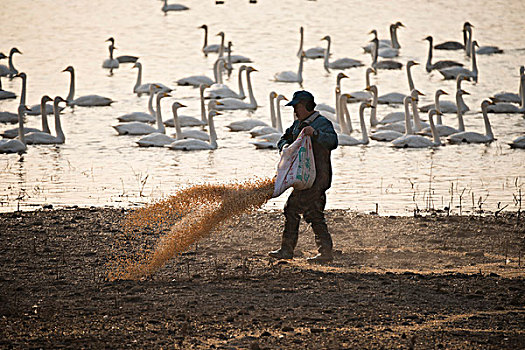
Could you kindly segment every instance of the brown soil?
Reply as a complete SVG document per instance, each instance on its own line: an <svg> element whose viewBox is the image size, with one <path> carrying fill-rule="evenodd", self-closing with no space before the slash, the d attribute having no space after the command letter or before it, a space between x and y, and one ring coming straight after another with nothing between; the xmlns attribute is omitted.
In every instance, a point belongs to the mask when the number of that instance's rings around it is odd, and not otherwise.
<svg viewBox="0 0 525 350"><path fill-rule="evenodd" d="M268 259L267 252L278 247L283 220L280 212L260 212L244 216L193 246L191 250L172 260L156 274L146 280L109 282L106 278L108 261L115 253L112 249L121 232L126 213L117 209L74 209L0 214L0 348L200 348L243 349L438 348L525 348L525 275L521 256L525 250L525 219L512 214L496 217L381 217L336 210L326 212L335 243L336 261L327 265L309 265L304 258L315 254L313 234L306 225L302 226L295 260L279 263ZM154 240L159 237L153 232L143 232L144 240Z"/></svg>

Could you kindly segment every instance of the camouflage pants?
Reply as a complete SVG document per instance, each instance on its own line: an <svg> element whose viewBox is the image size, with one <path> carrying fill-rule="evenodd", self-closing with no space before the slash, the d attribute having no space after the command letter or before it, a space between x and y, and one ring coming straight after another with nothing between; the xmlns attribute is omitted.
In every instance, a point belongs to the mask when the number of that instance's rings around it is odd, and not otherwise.
<svg viewBox="0 0 525 350"><path fill-rule="evenodd" d="M326 203L326 195L324 191L311 189L302 191L294 190L290 195L284 208L285 222L285 226L283 234L281 248L292 253L297 245L298 237L298 232L300 221L300 215L302 214L306 222L310 224L314 232L316 244L319 252L324 254L332 252L333 243L327 227L324 214L324 210Z"/></svg>

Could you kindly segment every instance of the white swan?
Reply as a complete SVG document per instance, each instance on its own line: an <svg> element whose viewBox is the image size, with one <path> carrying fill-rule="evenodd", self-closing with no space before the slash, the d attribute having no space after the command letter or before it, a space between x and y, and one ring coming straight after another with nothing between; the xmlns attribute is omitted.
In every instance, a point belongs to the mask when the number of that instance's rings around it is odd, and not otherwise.
<svg viewBox="0 0 525 350"><path fill-rule="evenodd" d="M413 130L420 131L424 127L430 126L428 124L421 121L419 115L417 107L418 97L420 95L424 95L415 88L408 97L411 104L412 114L414 120L410 122ZM403 113L404 120L387 124L381 126L376 129L378 131L388 130L392 130L400 132L406 132L405 122L406 118L406 113ZM409 115L410 118L410 112Z"/></svg>
<svg viewBox="0 0 525 350"><path fill-rule="evenodd" d="M153 99L156 92L160 90L160 86L155 84L151 84L150 87L148 103L148 113L144 112L133 112L122 115L117 118L119 122L132 122L151 123L155 123L156 119L156 115L152 105Z"/></svg>
<svg viewBox="0 0 525 350"><path fill-rule="evenodd" d="M233 55L232 52L232 47L233 45L231 41L228 41L227 52L227 58L226 60L228 67L232 68L232 64L241 63L250 63L253 61L248 57L240 55Z"/></svg>
<svg viewBox="0 0 525 350"><path fill-rule="evenodd" d="M199 29L203 29L204 31L204 43L202 49L202 51L205 55L206 56L210 53L218 53L219 51L220 45L218 44L212 44L208 45L208 25L204 24L197 28ZM223 46L223 50L227 50L228 49Z"/></svg>
<svg viewBox="0 0 525 350"><path fill-rule="evenodd" d="M164 0L163 5L161 9L166 15L168 13L166 12L177 11L183 11L188 10L190 9L186 6L181 4L169 4L168 5L167 0Z"/></svg>
<svg viewBox="0 0 525 350"><path fill-rule="evenodd" d="M276 126L257 126L249 130L249 132L252 137L256 137L276 133L283 133L281 114L280 116L280 102L284 100L285 101L289 101L283 94L279 94L275 100L275 103L277 107L277 115L278 116L274 117Z"/></svg>
<svg viewBox="0 0 525 350"><path fill-rule="evenodd" d="M68 66L63 72L70 72L70 86L68 95L66 99L68 105L73 107L76 106L88 107L101 106L108 106L115 101L109 98L97 95L88 95L79 97L75 99L74 97L75 91L75 74L73 66Z"/></svg>
<svg viewBox="0 0 525 350"><path fill-rule="evenodd" d="M371 107L371 104L367 102L361 102L359 109L359 116L362 135L362 139L357 139L345 134L337 134L338 138L338 142L339 146L346 146L365 145L369 143L369 140L365 123L364 118L364 109L367 107ZM348 110L346 108L346 104L344 104L342 109L344 114L348 113ZM347 94L342 94L347 98L348 98Z"/></svg>
<svg viewBox="0 0 525 350"><path fill-rule="evenodd" d="M113 58L113 53L115 48L113 44L110 44L108 48L109 50L109 58L103 61L102 67L104 68L111 69L115 69L119 68L119 62L117 59Z"/></svg>
<svg viewBox="0 0 525 350"><path fill-rule="evenodd" d="M191 151L198 150L213 150L218 148L217 140L217 136L214 124L214 117L222 114L219 112L214 110L208 111L209 130L209 134L210 142L202 141L203 140L189 139L177 140L170 144L165 147L175 150Z"/></svg>
<svg viewBox="0 0 525 350"><path fill-rule="evenodd" d="M7 76L10 78L14 77L17 73L18 75L18 70L14 67L13 60L13 55L16 53L23 54L15 47L10 50L10 51L8 63L8 66L2 65L0 65L0 77L3 76Z"/></svg>
<svg viewBox="0 0 525 350"><path fill-rule="evenodd" d="M18 133L18 139L0 139L0 153L16 153L20 154L26 152L27 148L25 141L23 130L24 130L24 123L23 125L25 106L23 105L19 105L18 110L18 120L19 124Z"/></svg>
<svg viewBox="0 0 525 350"><path fill-rule="evenodd" d="M256 149L276 149L278 141L280 140L283 134L282 131L282 123L280 105L278 103L276 107L277 111L277 116L275 113L274 101L277 95L273 90L270 94L270 112L272 120L272 126L281 131L279 131L259 136L256 136L257 140L250 143L254 145Z"/></svg>
<svg viewBox="0 0 525 350"><path fill-rule="evenodd" d="M466 30L464 27L462 31L463 33L463 43L462 43L455 41L448 41L438 44L434 46L434 49L441 50L464 50L467 42L467 35Z"/></svg>
<svg viewBox="0 0 525 350"><path fill-rule="evenodd" d="M129 55L120 55L122 56L117 56L116 58L119 63L135 63L139 58L140 57ZM113 37L111 37L107 39L106 42L111 42L111 46L112 44L115 49L115 41Z"/></svg>
<svg viewBox="0 0 525 350"><path fill-rule="evenodd" d="M308 50L303 50L304 38L304 29L301 25L300 30L300 42L299 49L297 53L297 57L300 57L301 53L304 51L305 57L305 58L310 59L315 59L324 58L325 49L321 47L315 47L307 49Z"/></svg>
<svg viewBox="0 0 525 350"><path fill-rule="evenodd" d="M199 88L200 97L200 101L201 117L200 119L190 116L184 115L178 115L179 123L181 127L188 127L203 126L207 125L206 109L205 105L204 94L204 90L210 86L205 84L201 84ZM170 127L175 127L174 117L169 119L164 121L164 125Z"/></svg>
<svg viewBox="0 0 525 350"><path fill-rule="evenodd" d="M525 66L521 66L520 69L520 82L518 90L518 93L504 92L498 93L491 97L490 98L493 102L497 103L500 102L517 103L519 104L521 102L522 90L521 76L525 75ZM1 90L1 85L0 88Z"/></svg>
<svg viewBox="0 0 525 350"><path fill-rule="evenodd" d="M436 125L436 129L440 137L441 136L448 136L465 130L464 125L461 109L457 109L458 127L457 129L449 126L440 124ZM456 91L456 103L459 104L461 99L462 99L462 95L468 95L469 93L463 90ZM430 128L424 128L419 134L427 136L431 136L431 132ZM441 105L441 102L438 104Z"/></svg>
<svg viewBox="0 0 525 350"><path fill-rule="evenodd" d="M442 60L432 63L433 49L433 38L432 36L428 36L422 40L427 40L429 43L429 48L426 65L425 67L427 72L431 72L432 70L445 68L457 66L461 67L464 65L463 64L455 61L449 60Z"/></svg>
<svg viewBox="0 0 525 350"><path fill-rule="evenodd" d="M378 128L378 130L371 134L370 138L377 141L385 142L389 142L394 140L404 135L402 134L407 131L404 127L402 131L401 130L383 129ZM404 110L403 117L406 119L410 119L409 105L411 101L411 97L407 96L404 100Z"/></svg>
<svg viewBox="0 0 525 350"><path fill-rule="evenodd" d="M521 88L521 98L520 107L510 103L498 103L488 106L488 112L493 113L505 113L509 114L520 113L525 113L525 75L520 76Z"/></svg>
<svg viewBox="0 0 525 350"><path fill-rule="evenodd" d="M389 30L391 39L378 39L377 30L374 29L369 32L369 34L374 34L374 38L378 40L378 49L389 48L393 48L399 50L401 47L397 38L397 29L400 27L406 27L400 22L395 23L389 26ZM370 43L363 47L365 53L370 53L374 50L373 43Z"/></svg>
<svg viewBox="0 0 525 350"><path fill-rule="evenodd" d="M392 92L378 97L378 104L402 104L406 95L402 93L396 92ZM407 80L408 78L409 91L411 91L415 88L411 72L411 67L420 64L411 60L406 63Z"/></svg>
<svg viewBox="0 0 525 350"><path fill-rule="evenodd" d="M113 126L112 127L117 131L119 135L144 135L154 133L156 132L165 133L165 128L162 122L161 110L161 106L160 102L162 98L166 97L171 96L169 93L162 91L157 94L156 99L156 117L157 129L151 126L144 123L136 122L124 123Z"/></svg>
<svg viewBox="0 0 525 350"><path fill-rule="evenodd" d="M403 65L401 63L391 60L386 60L378 61L379 53L378 39L374 38L372 41L373 45L373 48L371 53L372 57L372 62L371 66L376 70L381 69L387 69L389 70L394 69L401 69Z"/></svg>
<svg viewBox="0 0 525 350"><path fill-rule="evenodd" d="M238 85L239 93L234 91L225 85L219 84L213 84L208 91L208 95L204 98L209 99L232 98L243 99L246 97L243 84L242 77L242 73L247 69L246 65L242 65L239 69L238 74Z"/></svg>
<svg viewBox="0 0 525 350"><path fill-rule="evenodd" d="M230 98L226 98L218 100L223 104L217 106L217 110L233 110L246 109L253 110L257 109L257 103L253 91L251 80L251 73L258 70L254 68L249 65L246 69L246 74L248 93L249 98L250 102L248 103L242 101L238 99Z"/></svg>
<svg viewBox="0 0 525 350"><path fill-rule="evenodd" d="M341 80L345 78L348 78L348 76L341 72L337 74L336 81L335 108L325 103L317 103L315 110L325 112L324 116L328 118L332 121L335 121L335 119L330 117L328 114L332 114L335 116L338 107L340 95L341 87Z"/></svg>
<svg viewBox="0 0 525 350"><path fill-rule="evenodd" d="M370 74L372 73L376 73L375 69L374 69L370 67L366 69L365 76L365 88L364 90L354 91L349 93L352 97L348 99L348 103L352 103L363 102L368 100L372 98L372 94L368 91L366 89L371 85L370 80Z"/></svg>
<svg viewBox="0 0 525 350"><path fill-rule="evenodd" d="M371 108L370 117L370 121L371 127L374 127L378 125L377 114L378 94L378 89L376 85L371 85L365 89L366 91L371 93L372 97ZM368 102L370 101L365 101Z"/></svg>
<svg viewBox="0 0 525 350"><path fill-rule="evenodd" d="M182 139L182 134L180 131L180 125L175 122L177 129L177 137L175 138L169 136L162 132L155 132L147 135L139 139L136 143L141 147L163 147L170 144L176 140ZM186 106L178 102L174 102L172 105L172 109L174 120L177 120L177 111L178 109Z"/></svg>
<svg viewBox="0 0 525 350"><path fill-rule="evenodd" d="M512 148L516 148L525 149L525 135L523 135L513 140L509 145Z"/></svg>
<svg viewBox="0 0 525 350"><path fill-rule="evenodd" d="M443 114L450 113L457 113L459 107L463 113L471 109L466 105L462 96L464 95L468 95L468 93L460 94L459 105L456 99L456 102L440 100L439 103L439 109ZM460 74L457 78L456 85L456 92L461 90L461 80L469 80L464 75ZM431 109L435 109L435 103L431 103L420 107L419 110L422 112L427 112Z"/></svg>
<svg viewBox="0 0 525 350"><path fill-rule="evenodd" d="M18 122L18 115L14 113L10 112L7 112L3 111L5 112L0 112L0 123L6 123L13 124Z"/></svg>
<svg viewBox="0 0 525 350"><path fill-rule="evenodd" d="M184 139L196 139L205 141L209 141L210 140L209 135L207 132L201 130L189 129L184 129L184 130L180 132L180 137ZM216 100L211 100L208 104L208 111L211 111L216 110L218 105L222 105L220 104L222 103ZM179 138L179 134L172 134L172 136L177 136L175 137ZM179 126L181 126L180 121L179 119ZM175 115L174 117L174 123L175 121ZM178 120L178 115L177 118ZM209 124L209 119L208 122Z"/></svg>
<svg viewBox="0 0 525 350"><path fill-rule="evenodd" d="M161 90L168 92L172 92L172 89L163 84L159 83L149 83L142 84L142 65L140 62L136 62L133 66L132 69L137 67L138 71L136 82L133 89L133 92L141 96L141 94L149 94L150 92L150 85L154 84L159 86Z"/></svg>
<svg viewBox="0 0 525 350"><path fill-rule="evenodd" d="M217 81L215 81L208 77L204 75L194 75L188 77L182 78L176 81L177 85L184 86L189 86L198 87L202 84L205 84L211 86L216 83L220 83L217 80L217 76L215 77ZM220 56L215 63L216 64L217 64L221 62L224 63L224 61ZM215 72L214 70L214 74L216 74Z"/></svg>
<svg viewBox="0 0 525 350"><path fill-rule="evenodd" d="M53 104L55 112L54 113L55 124L56 136L51 135L49 131L49 127L47 125L47 118L45 110L42 115L43 121L46 120L46 124L43 129L44 131L47 127L47 131L39 132L34 132L26 134L25 137L26 144L63 144L65 141L65 136L61 126L60 118L59 105L60 102L67 102L59 96L55 97Z"/></svg>
<svg viewBox="0 0 525 350"><path fill-rule="evenodd" d="M490 123L488 116L487 111L489 105L494 103L488 100L484 100L481 105L481 108L484 121L485 129L485 134L481 134L476 132L465 131L450 135L447 139L449 143L458 144L463 142L470 143L489 143L495 140Z"/></svg>
<svg viewBox="0 0 525 350"><path fill-rule="evenodd" d="M12 99L16 98L16 94L14 92L3 90L1 80L1 76L0 78L0 100L11 99ZM1 53L0 53L0 54L4 55Z"/></svg>
<svg viewBox="0 0 525 350"><path fill-rule="evenodd" d="M494 54L499 54L504 52L503 50L496 46L480 46L475 52L475 53L479 55ZM474 47L470 47L470 45L472 41L472 29L474 26L468 22L466 22L464 26L468 33L468 39L467 44L470 48L470 53L468 50L467 52L467 56L471 56L470 55L475 49Z"/></svg>
<svg viewBox="0 0 525 350"><path fill-rule="evenodd" d="M265 122L258 119L249 118L243 120L232 122L225 126L232 132L249 131L254 128L259 126L263 126L268 127L269 125ZM272 127L277 127L277 120L275 114L274 101L277 95L273 90L269 95L270 103L270 115Z"/></svg>
<svg viewBox="0 0 525 350"><path fill-rule="evenodd" d="M301 85L303 81L302 73L303 71L304 54L301 54L299 60L299 65L297 73L295 72L289 71L285 71L277 73L274 76L274 80L277 82L294 83L298 83Z"/></svg>
<svg viewBox="0 0 525 350"><path fill-rule="evenodd" d="M411 128L409 118L405 119L407 131L404 135L392 141L392 146L396 148L425 148L439 146L441 145L441 142L435 128L433 117L437 113L434 109L429 112L429 119L431 130L432 130L433 140L431 140L423 136L410 134L408 131Z"/></svg>
<svg viewBox="0 0 525 350"><path fill-rule="evenodd" d="M358 67L365 66L361 61L350 58L341 58L331 62L330 61L331 36L327 35L320 40L327 40L327 48L324 55L324 67L327 72L330 73L330 69L345 69Z"/></svg>
<svg viewBox="0 0 525 350"><path fill-rule="evenodd" d="M474 40L471 45L471 49L474 53L471 55L472 65L472 71L462 67L451 67L437 70L443 75L445 80L456 79L459 74L462 74L469 79L473 79L476 83L478 80L478 69L476 59L476 54L474 48L479 45Z"/></svg>

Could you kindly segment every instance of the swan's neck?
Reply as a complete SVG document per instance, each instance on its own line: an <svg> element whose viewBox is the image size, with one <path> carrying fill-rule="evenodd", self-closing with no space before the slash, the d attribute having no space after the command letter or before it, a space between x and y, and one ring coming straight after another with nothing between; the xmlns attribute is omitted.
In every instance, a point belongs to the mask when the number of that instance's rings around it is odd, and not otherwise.
<svg viewBox="0 0 525 350"><path fill-rule="evenodd" d="M467 35L466 33L467 39L467 41L465 46L466 52L466 56L469 57L471 56L471 52L472 36L472 29L469 27L467 30Z"/></svg>
<svg viewBox="0 0 525 350"><path fill-rule="evenodd" d="M339 103L340 110L338 123L339 122L341 129L341 133L349 135L353 130L350 114L347 105L347 98L345 95L341 95Z"/></svg>
<svg viewBox="0 0 525 350"><path fill-rule="evenodd" d="M433 44L432 40L429 40L429 48L427 60L426 64L426 68L427 72L430 72L432 69L433 68L432 64L433 48Z"/></svg>
<svg viewBox="0 0 525 350"><path fill-rule="evenodd" d="M472 44L471 50L472 60L472 71L474 75L474 79L476 83L477 81L478 70L476 58L475 48Z"/></svg>
<svg viewBox="0 0 525 350"><path fill-rule="evenodd" d="M374 67L377 63L378 58L378 54L379 42L378 41L374 41L373 46L373 48L371 52L372 56L372 67Z"/></svg>
<svg viewBox="0 0 525 350"><path fill-rule="evenodd" d="M21 142L25 144L24 127L24 116L23 112L20 111L20 109L19 107L18 116L19 127L18 132L18 138Z"/></svg>
<svg viewBox="0 0 525 350"><path fill-rule="evenodd" d="M113 53L114 49L113 45L110 45L109 48L109 57L112 62L113 60Z"/></svg>
<svg viewBox="0 0 525 350"><path fill-rule="evenodd" d="M61 124L60 118L59 105L58 101L57 101L53 104L54 110L55 128L57 136L57 137L60 141L62 144L65 140L65 136L62 129Z"/></svg>
<svg viewBox="0 0 525 350"><path fill-rule="evenodd" d="M27 78L26 76L22 76L22 85L20 101L20 105L26 106L26 92Z"/></svg>
<svg viewBox="0 0 525 350"><path fill-rule="evenodd" d="M271 124L273 128L275 128L277 127L277 123L276 119L274 103L275 99L273 93L271 93L269 98L270 100L270 112Z"/></svg>
<svg viewBox="0 0 525 350"><path fill-rule="evenodd" d="M280 106L280 100L277 100L277 118L276 116L277 122L277 130L282 133L283 131L282 122Z"/></svg>
<svg viewBox="0 0 525 350"><path fill-rule="evenodd" d="M434 145L437 146L441 145L441 142L435 125L433 119L434 116L432 115L429 116L429 121Z"/></svg>
<svg viewBox="0 0 525 350"><path fill-rule="evenodd" d="M368 88L370 85L370 75L372 71L371 70L367 70L365 76L365 81L366 85L365 88Z"/></svg>
<svg viewBox="0 0 525 350"><path fill-rule="evenodd" d="M217 59L214 65L214 74L215 82L218 84L223 84L222 75L222 66L223 60L221 59Z"/></svg>
<svg viewBox="0 0 525 350"><path fill-rule="evenodd" d="M407 98L404 102L405 118L405 135L409 135L413 134L413 130L412 130L410 113L409 108L409 104L410 102Z"/></svg>
<svg viewBox="0 0 525 350"><path fill-rule="evenodd" d="M75 75L74 71L70 71L70 83L69 92L66 98L66 100L68 103L74 100L75 88Z"/></svg>
<svg viewBox="0 0 525 350"><path fill-rule="evenodd" d="M468 42L467 35L467 31L465 30L463 30L463 40L465 53L467 50L467 40Z"/></svg>
<svg viewBox="0 0 525 350"><path fill-rule="evenodd" d="M204 40L203 49L207 47L208 43L208 28L206 27L202 28L204 29Z"/></svg>
<svg viewBox="0 0 525 350"><path fill-rule="evenodd" d="M525 86L524 82L525 78L522 76L520 80L520 97L521 101L520 106L522 109L525 109Z"/></svg>
<svg viewBox="0 0 525 350"><path fill-rule="evenodd" d="M203 86L200 90L200 101L201 117L201 121L207 124L208 124L208 122L206 114L206 109L204 95L204 90Z"/></svg>
<svg viewBox="0 0 525 350"><path fill-rule="evenodd" d="M304 56L302 55L301 54L300 59L299 66L297 75L299 83L302 83L303 80L302 75L303 68Z"/></svg>
<svg viewBox="0 0 525 350"><path fill-rule="evenodd" d="M153 99L155 95L155 93L153 89L150 89L150 95L148 101L148 110L150 114L152 117L156 117L156 113L154 109L153 108Z"/></svg>
<svg viewBox="0 0 525 350"><path fill-rule="evenodd" d="M458 130L462 132L465 131L463 116L461 105L462 97L460 93L456 93L456 102L457 110L458 126Z"/></svg>
<svg viewBox="0 0 525 350"><path fill-rule="evenodd" d="M302 54L304 41L304 35L303 31L300 31L300 44L299 49L297 53L297 56L300 56Z"/></svg>
<svg viewBox="0 0 525 350"><path fill-rule="evenodd" d="M482 111L485 127L486 136L491 140L495 139L494 138L494 137L490 123L487 111L487 107L486 106L482 106Z"/></svg>
<svg viewBox="0 0 525 350"><path fill-rule="evenodd" d="M400 49L401 47L398 41L397 34L397 27L395 26L394 25L391 29L391 35L392 47L396 49Z"/></svg>
<svg viewBox="0 0 525 350"><path fill-rule="evenodd" d="M42 127L42 131L46 133L50 134L50 131L47 118L46 102L42 100L41 105L41 113Z"/></svg>
<svg viewBox="0 0 525 350"><path fill-rule="evenodd" d="M138 65L137 67L138 71L136 83L134 88L136 89L137 88L141 85L142 77L142 65Z"/></svg>
<svg viewBox="0 0 525 350"><path fill-rule="evenodd" d="M324 54L324 67L329 73L329 59L331 43L331 40L327 40L327 48Z"/></svg>
<svg viewBox="0 0 525 350"><path fill-rule="evenodd" d="M227 65L228 77L230 77L231 73L232 69L233 71L232 64L231 54L232 50L231 48L232 46L230 41L228 45L227 60Z"/></svg>
<svg viewBox="0 0 525 350"><path fill-rule="evenodd" d="M247 74L247 80L248 92L250 101L250 105L255 109L257 108L257 103L253 92L250 73L249 71Z"/></svg>
<svg viewBox="0 0 525 350"><path fill-rule="evenodd" d="M245 93L242 78L242 71L244 70L239 70L238 76L238 80L239 96L242 99L246 98Z"/></svg>
<svg viewBox="0 0 525 350"><path fill-rule="evenodd" d="M179 119L178 120L178 115L177 108L174 107L172 108L174 121L176 132L176 140L182 140L183 138L182 131Z"/></svg>
<svg viewBox="0 0 525 350"><path fill-rule="evenodd" d="M372 106L370 114L370 122L371 126L376 126L379 124L377 118L377 110L378 96L378 92L376 88L372 89L371 90L373 97Z"/></svg>
<svg viewBox="0 0 525 350"><path fill-rule="evenodd" d="M364 109L367 107L363 104L361 104L359 111L359 115L361 128L362 134L362 143L364 144L368 144L369 142L369 140L365 123L364 116Z"/></svg>
<svg viewBox="0 0 525 350"><path fill-rule="evenodd" d="M9 69L11 72L16 74L17 71L14 66L13 61L14 52L11 52L9 56L8 62L9 66Z"/></svg>
<svg viewBox="0 0 525 350"><path fill-rule="evenodd" d="M217 136L214 124L214 118L211 114L208 119L209 121L209 128L210 140L210 144L212 148L216 149L218 145L217 144Z"/></svg>
<svg viewBox="0 0 525 350"><path fill-rule="evenodd" d="M220 58L224 56L224 50L225 36L223 33L221 36L221 42L220 44L218 57Z"/></svg>
<svg viewBox="0 0 525 350"><path fill-rule="evenodd" d="M440 105L440 96L441 95L437 94L435 96L435 109L437 113L437 123L438 125L442 125L442 121Z"/></svg>
<svg viewBox="0 0 525 350"><path fill-rule="evenodd" d="M411 72L411 66L407 66L407 76L408 80L409 90L410 91L414 90L414 84Z"/></svg>
<svg viewBox="0 0 525 350"><path fill-rule="evenodd" d="M422 128L421 122L417 105L417 101L414 100L416 99L412 99L412 110L414 122L414 127L416 132L421 130Z"/></svg>
<svg viewBox="0 0 525 350"><path fill-rule="evenodd" d="M159 95L157 96L156 107L156 117L157 129L159 133L161 133L165 134L165 128L162 120L161 109L161 96Z"/></svg>
<svg viewBox="0 0 525 350"><path fill-rule="evenodd" d="M335 89L335 103L336 119L339 124L340 122L340 114L341 110L340 101L340 90L337 86Z"/></svg>

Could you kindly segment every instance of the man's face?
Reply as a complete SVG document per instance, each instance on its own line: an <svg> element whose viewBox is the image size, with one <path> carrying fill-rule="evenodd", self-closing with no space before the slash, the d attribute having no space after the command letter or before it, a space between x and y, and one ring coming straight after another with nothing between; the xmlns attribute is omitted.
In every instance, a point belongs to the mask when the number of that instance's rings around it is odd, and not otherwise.
<svg viewBox="0 0 525 350"><path fill-rule="evenodd" d="M293 106L294 108L294 113L298 120L302 121L306 119L311 113L312 112L307 111L304 102L300 102Z"/></svg>

